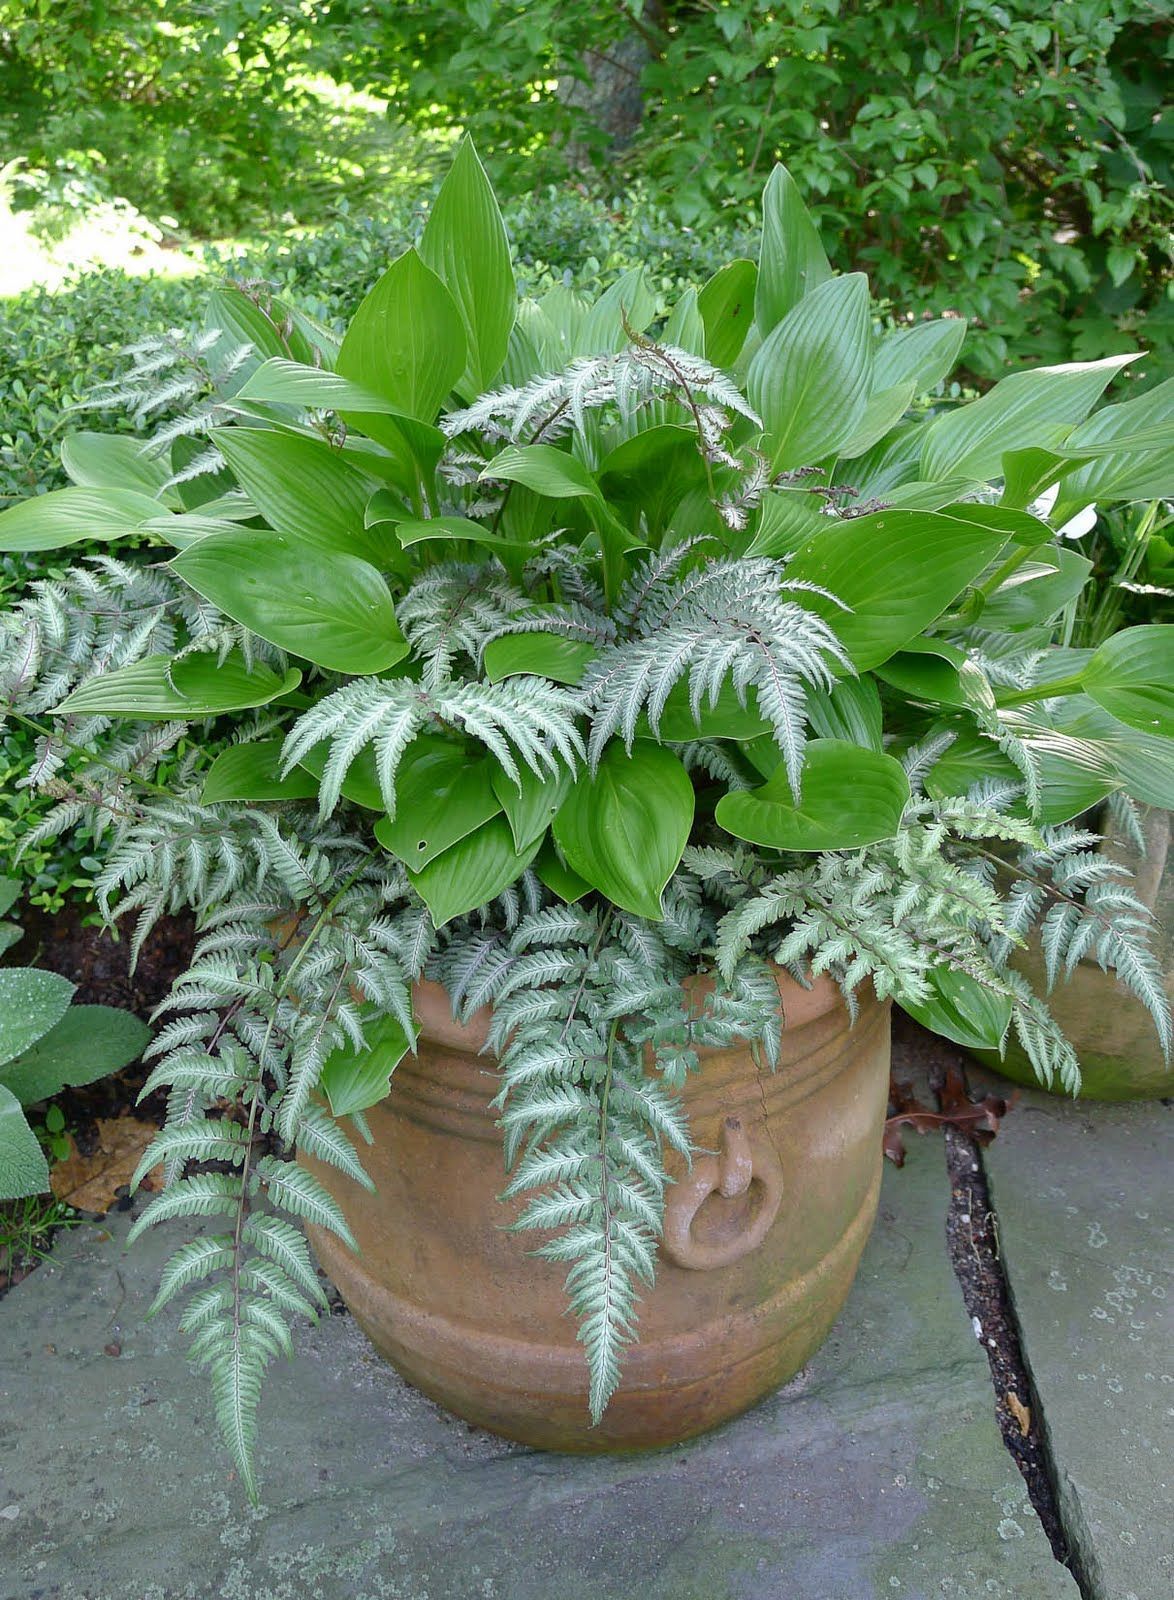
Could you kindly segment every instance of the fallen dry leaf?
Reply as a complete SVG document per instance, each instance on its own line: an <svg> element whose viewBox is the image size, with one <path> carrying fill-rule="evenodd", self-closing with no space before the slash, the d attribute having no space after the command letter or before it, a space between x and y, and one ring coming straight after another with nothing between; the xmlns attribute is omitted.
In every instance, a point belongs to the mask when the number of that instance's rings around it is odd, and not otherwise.
<svg viewBox="0 0 1174 1600"><path fill-rule="evenodd" d="M52 1167L50 1178L52 1192L58 1200L82 1211L104 1214L116 1203L118 1188L129 1184L143 1152L159 1132L156 1126L133 1117L97 1119L97 1143L90 1154L83 1156L70 1136L70 1154ZM140 1186L153 1192L161 1187L162 1168L162 1163L147 1174Z"/></svg>
<svg viewBox="0 0 1174 1600"><path fill-rule="evenodd" d="M1022 1403L1015 1391L1008 1391L1005 1397L1008 1408L1017 1421L1022 1436L1026 1437L1030 1431L1031 1423L1031 1413L1030 1408Z"/></svg>
<svg viewBox="0 0 1174 1600"><path fill-rule="evenodd" d="M909 1085L893 1079L890 1084L890 1103L893 1112L886 1120L883 1139L884 1155L899 1167L903 1165L905 1154L901 1129L908 1126L922 1134L934 1128L952 1126L964 1130L980 1144L988 1143L997 1133L1001 1120L1014 1103L1017 1093L1008 1099L990 1094L977 1103L969 1098L962 1072L952 1064L947 1070L939 1094L940 1110L935 1110L917 1100Z"/></svg>

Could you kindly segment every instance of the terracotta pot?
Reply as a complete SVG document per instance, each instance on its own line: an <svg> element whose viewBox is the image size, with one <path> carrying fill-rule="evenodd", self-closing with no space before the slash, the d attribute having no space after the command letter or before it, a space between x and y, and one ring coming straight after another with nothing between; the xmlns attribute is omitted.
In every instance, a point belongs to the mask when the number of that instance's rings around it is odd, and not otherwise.
<svg viewBox="0 0 1174 1600"><path fill-rule="evenodd" d="M682 1093L698 1154L690 1172L678 1163L669 1191L657 1283L639 1304L639 1341L626 1355L623 1380L598 1428L589 1426L585 1359L563 1297L565 1269L531 1254L541 1235L510 1233L503 1227L522 1207L497 1200L504 1183L502 1141L489 1105L500 1084L493 1057L479 1054L489 1017L481 1013L466 1027L453 1022L445 992L429 982L418 986L419 1055L400 1062L389 1098L367 1114L374 1139L363 1159L378 1188L373 1196L319 1161L306 1163L341 1202L361 1248L358 1256L319 1230L309 1230L319 1259L370 1339L405 1377L439 1402L472 1422L538 1447L583 1451L647 1447L683 1440L737 1414L795 1374L828 1333L848 1294L877 1205L890 1050L889 1011L869 994L853 1029L833 984L823 979L808 993L779 975L788 1026L778 1072L757 1069L748 1048L708 1050Z"/></svg>
<svg viewBox="0 0 1174 1600"><path fill-rule="evenodd" d="M1076 1050L1082 1073L1081 1099L1110 1101L1152 1098L1174 1094L1174 1075L1165 1062L1154 1026L1146 1008L1093 960L1079 962L1071 978L1058 984L1047 1000L1051 1011ZM1174 851L1170 847L1170 813L1154 808L1142 814L1147 853L1142 857L1119 837L1109 836L1104 849L1134 873L1134 890L1155 915L1161 927L1153 944L1164 973L1166 993L1174 1003ZM1037 1088L1041 1087L1027 1057L1013 1040L1009 1042L1005 1060L995 1051L974 1052L986 1064L1014 1081ZM1033 937L1027 948L1014 958L1014 964L1041 994L1046 990L1046 969L1038 937ZM1052 1084L1052 1093L1066 1093L1058 1083Z"/></svg>

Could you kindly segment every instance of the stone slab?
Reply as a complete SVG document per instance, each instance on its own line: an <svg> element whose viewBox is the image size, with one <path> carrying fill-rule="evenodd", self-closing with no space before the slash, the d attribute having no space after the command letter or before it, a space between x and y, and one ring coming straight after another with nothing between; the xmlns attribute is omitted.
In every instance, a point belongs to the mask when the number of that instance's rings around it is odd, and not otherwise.
<svg viewBox="0 0 1174 1600"><path fill-rule="evenodd" d="M886 1172L880 1218L856 1288L837 1330L800 1379L740 1420L691 1445L629 1458L581 1459L530 1452L465 1427L409 1388L382 1363L346 1315L300 1333L295 1362L273 1370L262 1414L262 1507L251 1511L229 1476L208 1418L202 1379L183 1361L172 1313L141 1323L167 1245L161 1236L124 1256L125 1216L69 1234L51 1261L0 1302L0 1600L637 1600L1078 1600L1072 1576L1056 1563L995 1426L989 1376L946 1257L943 1229L948 1190L939 1140L912 1141L907 1168Z"/></svg>
<svg viewBox="0 0 1174 1600"><path fill-rule="evenodd" d="M1153 1600L1174 1596L1174 1542L1171 1538L1174 1443L1174 1213L1170 1198L1174 1153L1174 1110L1158 1102L1117 1106L1079 1103L1030 1091L984 1153L1009 1285L1057 1473L1061 1515L1093 1593L1104 1600Z"/></svg>

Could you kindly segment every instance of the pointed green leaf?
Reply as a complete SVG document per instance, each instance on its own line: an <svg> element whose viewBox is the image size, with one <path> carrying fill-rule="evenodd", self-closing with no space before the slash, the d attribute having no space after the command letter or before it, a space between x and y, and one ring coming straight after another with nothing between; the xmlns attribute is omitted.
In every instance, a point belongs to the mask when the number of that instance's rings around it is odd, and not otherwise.
<svg viewBox="0 0 1174 1600"><path fill-rule="evenodd" d="M595 648L588 644L551 634L535 633L504 635L490 641L483 650L482 663L488 680L495 683L514 675L529 674L545 677L556 683L573 685L580 682L587 666L596 654Z"/></svg>
<svg viewBox="0 0 1174 1600"><path fill-rule="evenodd" d="M420 869L502 810L492 782L496 762L489 757L471 758L464 746L439 737L419 736L409 745L397 770L395 781L396 812L394 819L385 816L375 825L375 838L410 868Z"/></svg>
<svg viewBox="0 0 1174 1600"><path fill-rule="evenodd" d="M694 792L687 772L675 754L647 740L635 740L630 757L619 740L609 744L594 774L582 773L576 780L553 825L555 839L570 868L619 907L654 921L662 920L661 893L680 861L694 818Z"/></svg>
<svg viewBox="0 0 1174 1600"><path fill-rule="evenodd" d="M326 1095L333 1115L339 1117L364 1111L381 1102L389 1094L391 1077L399 1062L414 1044L397 1018L384 1016L364 1023L365 1050L356 1053L349 1045L341 1047L327 1056L317 1086Z"/></svg>
<svg viewBox="0 0 1174 1600"><path fill-rule="evenodd" d="M728 370L733 366L741 352L754 319L754 307L758 270L752 260L736 259L722 268L709 279L700 292L697 305L705 329L705 357L713 366Z"/></svg>
<svg viewBox="0 0 1174 1600"><path fill-rule="evenodd" d="M277 738L228 747L217 756L208 771L201 796L201 803L207 805L230 801L287 801L316 798L319 785L310 773L298 766L285 777L281 777L281 753L283 741Z"/></svg>
<svg viewBox="0 0 1174 1600"><path fill-rule="evenodd" d="M755 321L765 338L802 299L831 277L831 270L816 226L788 169L776 164L767 182L763 196L763 225L755 298Z"/></svg>
<svg viewBox="0 0 1174 1600"><path fill-rule="evenodd" d="M599 485L587 467L569 453L551 445L508 445L492 459L480 475L482 479L518 482L548 498L585 498L598 501L602 498Z"/></svg>
<svg viewBox="0 0 1174 1600"><path fill-rule="evenodd" d="M1174 627L1158 624L1129 628L1108 639L1095 651L1083 673L1083 688L1094 701L1118 720L1150 736L1174 739Z"/></svg>
<svg viewBox="0 0 1174 1600"><path fill-rule="evenodd" d="M1001 1048L1011 1020L1012 1004L1010 997L993 992L966 974L939 965L926 974L934 992L923 1001L901 1000L902 1008L924 1027L968 1049Z"/></svg>
<svg viewBox="0 0 1174 1600"><path fill-rule="evenodd" d="M395 260L362 301L351 319L338 356L338 372L411 417L432 424L444 401L465 370L467 352L461 312L448 289L412 248ZM378 440L383 432L375 422L363 428Z"/></svg>
<svg viewBox="0 0 1174 1600"><path fill-rule="evenodd" d="M801 802L796 801L782 765L761 789L728 793L718 803L715 814L718 824L736 837L775 849L804 852L858 848L895 835L910 794L909 781L900 763L889 756L835 740L813 740L806 743Z"/></svg>
<svg viewBox="0 0 1174 1600"><path fill-rule="evenodd" d="M763 421L765 446L774 472L815 463L851 439L863 416L872 386L872 343L867 279L861 274L852 274L822 283L778 323L751 360L747 376L748 396Z"/></svg>
<svg viewBox="0 0 1174 1600"><path fill-rule="evenodd" d="M248 401L255 405L290 405L302 410L345 410L362 415L396 415L403 409L389 398L338 373L275 356L261 364L234 396L237 403Z"/></svg>
<svg viewBox="0 0 1174 1600"><path fill-rule="evenodd" d="M382 536L366 532L364 514L371 491L369 480L324 440L277 431L277 429L218 428L210 435L258 511L276 532L328 554L341 552L377 562L388 544Z"/></svg>
<svg viewBox="0 0 1174 1600"><path fill-rule="evenodd" d="M175 504L178 499L173 490L164 494L163 486L172 473L166 453L147 453L142 440L125 435L81 431L66 437L61 446L62 466L73 483L80 487L131 491Z"/></svg>
<svg viewBox="0 0 1174 1600"><path fill-rule="evenodd" d="M128 716L146 720L192 720L267 704L297 687L302 673L292 668L281 675L260 662L250 668L238 651L232 651L222 664L214 655L204 653L183 658L172 666L167 656L153 656L87 681L54 709L54 714Z"/></svg>
<svg viewBox="0 0 1174 1600"><path fill-rule="evenodd" d="M409 881L429 909L435 927L439 928L454 918L487 905L521 876L538 851L538 839L520 853L515 848L511 829L505 817L497 815L445 851L420 870L408 872Z"/></svg>
<svg viewBox="0 0 1174 1600"><path fill-rule="evenodd" d="M120 539L140 531L145 523L159 516L162 508L158 499L131 489L71 487L37 495L0 512L0 551L28 552L61 548L83 540L96 542Z"/></svg>
<svg viewBox="0 0 1174 1600"><path fill-rule="evenodd" d="M494 791L509 822L516 849L520 852L545 833L563 803L572 781L572 774L562 767L557 774L536 774L527 766L520 767L518 782L495 763L492 780Z"/></svg>
<svg viewBox="0 0 1174 1600"><path fill-rule="evenodd" d="M912 384L914 395L922 395L935 388L953 369L965 339L967 324L963 318L940 318L889 331L881 341L875 356L874 381L877 390L907 383Z"/></svg>
<svg viewBox="0 0 1174 1600"><path fill-rule="evenodd" d="M446 285L460 311L467 343L467 362L457 386L470 399L489 389L504 363L518 302L508 239L497 201L470 137L464 137L434 203L419 243L420 258Z"/></svg>

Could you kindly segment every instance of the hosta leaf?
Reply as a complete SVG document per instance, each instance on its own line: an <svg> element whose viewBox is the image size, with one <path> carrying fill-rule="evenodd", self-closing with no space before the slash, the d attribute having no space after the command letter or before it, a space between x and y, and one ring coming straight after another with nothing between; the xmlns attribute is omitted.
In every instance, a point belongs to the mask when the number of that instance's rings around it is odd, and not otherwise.
<svg viewBox="0 0 1174 1600"><path fill-rule="evenodd" d="M857 848L895 835L910 795L909 782L899 762L886 755L835 740L813 740L806 745L801 801L796 801L782 765L761 789L728 793L718 802L715 813L718 824L736 837L781 850L808 852Z"/></svg>
<svg viewBox="0 0 1174 1600"><path fill-rule="evenodd" d="M222 664L209 653L186 657L172 666L166 657L154 656L89 680L55 708L55 714L129 716L144 720L196 720L224 712L262 706L297 687L302 673L293 668L280 675L260 662L248 667L239 652L231 652Z"/></svg>
<svg viewBox="0 0 1174 1600"><path fill-rule="evenodd" d="M755 292L755 320L764 338L808 294L831 277L831 270L816 226L788 169L776 164L764 188L761 247Z"/></svg>
<svg viewBox="0 0 1174 1600"><path fill-rule="evenodd" d="M565 768L560 768L557 774L544 773L540 776L524 765L519 770L517 782L497 765L492 776L493 789L509 822L517 850L521 851L545 833L563 803L572 781L572 774Z"/></svg>
<svg viewBox="0 0 1174 1600"><path fill-rule="evenodd" d="M1129 628L1109 638L1095 651L1082 674L1082 686L1094 701L1118 720L1146 734L1166 738L1174 737L1174 628L1160 624Z"/></svg>
<svg viewBox="0 0 1174 1600"><path fill-rule="evenodd" d="M273 542L263 545L246 529L202 541L172 558L173 569L196 591L260 637L318 665L342 673L371 674L386 670L409 653L395 617L391 594L381 574L366 561L340 552L329 555L296 543L275 549Z"/></svg>
<svg viewBox="0 0 1174 1600"><path fill-rule="evenodd" d="M412 247L395 260L367 294L350 320L338 357L338 371L408 416L432 424L443 402L466 368L467 350L462 314L449 290ZM369 418L363 429L379 440L382 434L377 421Z"/></svg>
<svg viewBox="0 0 1174 1600"><path fill-rule="evenodd" d="M741 351L754 320L758 269L753 261L738 259L729 263L713 275L699 292L697 305L705 330L705 357L712 365L725 369L731 368Z"/></svg>
<svg viewBox="0 0 1174 1600"><path fill-rule="evenodd" d="M516 851L510 825L504 816L497 815L436 857L419 871L408 871L409 882L426 904L436 928L467 912L487 905L521 876L536 854L540 841L536 839L522 852Z"/></svg>
<svg viewBox="0 0 1174 1600"><path fill-rule="evenodd" d="M285 777L281 776L282 739L278 738L230 746L216 757L208 771L201 796L203 805L229 801L273 801L317 798L318 783L308 771L296 767Z"/></svg>
<svg viewBox="0 0 1174 1600"><path fill-rule="evenodd" d="M160 515L160 501L134 489L72 487L37 495L0 512L0 551L26 552L57 549L83 540L97 542L121 539L140 531L145 523Z"/></svg>
<svg viewBox="0 0 1174 1600"><path fill-rule="evenodd" d="M585 643L539 632L501 636L492 640L484 647L482 662L488 680L495 683L514 675L529 674L545 677L556 683L573 685L580 682L587 666L596 654L594 647Z"/></svg>
<svg viewBox="0 0 1174 1600"><path fill-rule="evenodd" d="M364 1022L365 1049L357 1053L350 1046L338 1048L326 1058L317 1086L326 1096L334 1116L339 1117L364 1111L381 1102L389 1093L391 1076L402 1057L412 1048L413 1041L399 1020L391 1016L383 1016Z"/></svg>
<svg viewBox="0 0 1174 1600"><path fill-rule="evenodd" d="M922 1001L901 1000L901 1006L925 1028L969 1049L1001 1048L1011 1020L1012 1002L1009 996L995 993L966 974L940 965L926 974L934 993Z"/></svg>
<svg viewBox="0 0 1174 1600"><path fill-rule="evenodd" d="M935 388L951 371L959 355L967 330L967 322L961 318L941 318L890 331L880 342L875 355L874 384L878 390L905 383L911 383L915 394L923 394Z"/></svg>
<svg viewBox="0 0 1174 1600"><path fill-rule="evenodd" d="M502 810L492 782L497 764L491 757L470 758L465 746L437 737L419 736L410 745L398 767L395 780L396 811L394 818L384 817L375 826L376 839L410 868L419 869Z"/></svg>
<svg viewBox="0 0 1174 1600"><path fill-rule="evenodd" d="M686 770L675 755L648 740L635 740L630 758L619 740L608 745L595 773L579 775L554 823L554 838L572 870L621 908L656 921L661 920L661 893L680 861L693 820L695 794Z"/></svg>
<svg viewBox="0 0 1174 1600"><path fill-rule="evenodd" d="M146 454L142 440L123 434L107 434L91 431L82 431L69 435L61 444L62 465L73 484L83 488L127 490L172 504L179 500L174 491L164 492L163 487L172 471L165 454Z"/></svg>

